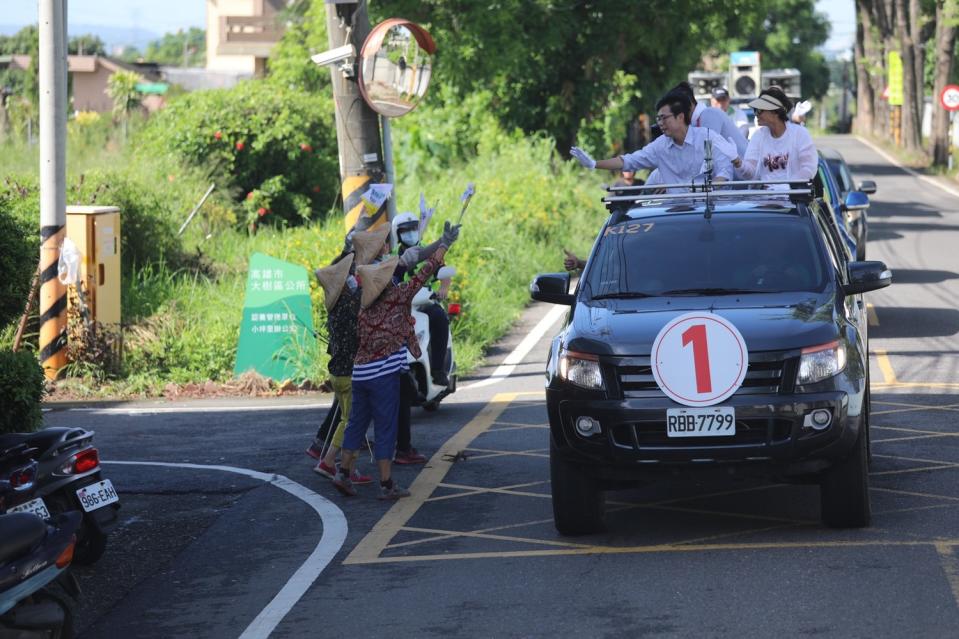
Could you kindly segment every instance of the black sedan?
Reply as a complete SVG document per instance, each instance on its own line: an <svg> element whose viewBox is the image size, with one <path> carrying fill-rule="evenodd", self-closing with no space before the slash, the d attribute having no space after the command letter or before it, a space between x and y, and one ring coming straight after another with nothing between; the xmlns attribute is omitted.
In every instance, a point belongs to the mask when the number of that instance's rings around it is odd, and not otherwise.
<svg viewBox="0 0 959 639"><path fill-rule="evenodd" d="M843 157L838 151L830 148L821 148L818 153L828 168L838 189L834 205L838 205L840 213L845 216L846 224L856 243L856 259L865 260L868 225L869 195L875 193L877 189L875 182L870 180L866 180L857 185L848 166Z"/></svg>
<svg viewBox="0 0 959 639"><path fill-rule="evenodd" d="M820 484L824 524L840 527L863 527L870 522L868 479L869 378L867 324L862 293L888 286L892 276L882 262L847 262L833 216L818 199L795 202L767 199L706 206L698 204L636 206L612 213L597 238L575 293L569 294L569 273L539 274L530 285L533 299L572 306L565 326L552 342L546 371L553 511L556 528L563 534L584 534L604 528L604 490L693 472L749 473Z"/></svg>

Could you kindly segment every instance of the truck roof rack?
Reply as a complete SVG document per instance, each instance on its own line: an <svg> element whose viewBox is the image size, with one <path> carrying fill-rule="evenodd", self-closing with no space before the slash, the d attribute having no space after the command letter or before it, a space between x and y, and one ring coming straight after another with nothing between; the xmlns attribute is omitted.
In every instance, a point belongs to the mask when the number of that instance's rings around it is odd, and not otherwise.
<svg viewBox="0 0 959 639"><path fill-rule="evenodd" d="M648 186L611 186L606 189L610 194L603 198L603 202L610 211L632 204L642 205L655 202L690 201L704 201L709 208L711 200L721 199L750 200L774 199L783 196L789 196L791 203L809 202L816 196L812 181L802 182L783 180L751 181L733 181L717 182L693 180L687 183L660 184ZM658 194L654 192L663 189L684 189L684 191ZM770 185L788 185L786 189L778 188L769 190Z"/></svg>

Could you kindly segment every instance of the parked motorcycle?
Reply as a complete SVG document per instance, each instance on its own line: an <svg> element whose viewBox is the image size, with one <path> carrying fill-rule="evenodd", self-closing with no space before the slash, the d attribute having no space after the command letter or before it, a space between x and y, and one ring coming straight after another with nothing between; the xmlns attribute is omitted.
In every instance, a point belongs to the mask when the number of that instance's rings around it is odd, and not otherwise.
<svg viewBox="0 0 959 639"><path fill-rule="evenodd" d="M74 577L68 571L76 544L75 533L81 522L81 514L75 511L56 516L46 522L29 513L12 513L0 515L0 639L24 639L35 638L68 639L74 635L74 617L79 589Z"/></svg>
<svg viewBox="0 0 959 639"><path fill-rule="evenodd" d="M32 494L9 500L8 512L30 512L43 519L76 509L82 513L82 522L78 531L75 558L77 564L88 565L97 561L105 551L109 528L118 519L119 498L112 482L101 475L98 450L93 444L94 432L79 428L46 428L33 433L17 433L0 435L0 449L22 444L36 449L35 458L39 465L36 482Z"/></svg>
<svg viewBox="0 0 959 639"><path fill-rule="evenodd" d="M67 639L73 636L73 620L79 589L75 579L67 571L75 550L76 532L81 522L80 512L72 511L45 521L29 512L0 514L0 639L25 639L36 637ZM10 447L0 446L0 501L0 512L11 498L15 500L34 490L38 464L29 457L37 451L21 443Z"/></svg>
<svg viewBox="0 0 959 639"><path fill-rule="evenodd" d="M424 309L437 303L437 296L427 285L417 292L412 301L412 315L415 321L415 335L420 347L421 354L418 359L408 352L407 361L417 394L412 404L423 408L428 411L435 411L443 399L456 391L456 366L451 331L448 337L448 346L443 368L450 382L448 386L437 385L433 380L429 354L430 342L430 333L429 318ZM455 274L455 268L444 265L436 274L437 279L442 280L452 278ZM451 317L459 314L459 305L450 304L446 311Z"/></svg>

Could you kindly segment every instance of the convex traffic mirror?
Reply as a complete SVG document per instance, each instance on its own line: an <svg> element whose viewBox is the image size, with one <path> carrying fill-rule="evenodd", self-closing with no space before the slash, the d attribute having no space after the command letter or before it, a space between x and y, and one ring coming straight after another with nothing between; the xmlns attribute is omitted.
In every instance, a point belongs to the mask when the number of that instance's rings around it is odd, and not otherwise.
<svg viewBox="0 0 959 639"><path fill-rule="evenodd" d="M426 93L431 78L432 66L432 57L436 49L435 43L427 31L418 25L399 18L390 18L373 28L363 45L360 55L359 88L366 102L376 112L387 117L399 117L414 109Z"/></svg>

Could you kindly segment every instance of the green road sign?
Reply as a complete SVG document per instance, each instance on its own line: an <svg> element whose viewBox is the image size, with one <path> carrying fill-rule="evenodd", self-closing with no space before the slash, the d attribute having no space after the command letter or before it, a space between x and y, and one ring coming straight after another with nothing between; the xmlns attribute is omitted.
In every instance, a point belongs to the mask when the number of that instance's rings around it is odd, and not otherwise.
<svg viewBox="0 0 959 639"><path fill-rule="evenodd" d="M317 350L313 330L311 301L307 270L301 266L282 261L260 253L254 253L250 259L245 299L235 369L235 374L239 375L251 369L266 377L279 381L304 378L312 368L312 361Z"/></svg>
<svg viewBox="0 0 959 639"><path fill-rule="evenodd" d="M887 74L888 98L889 105L894 106L902 106L903 102L903 68L900 54L896 51L888 51Z"/></svg>

